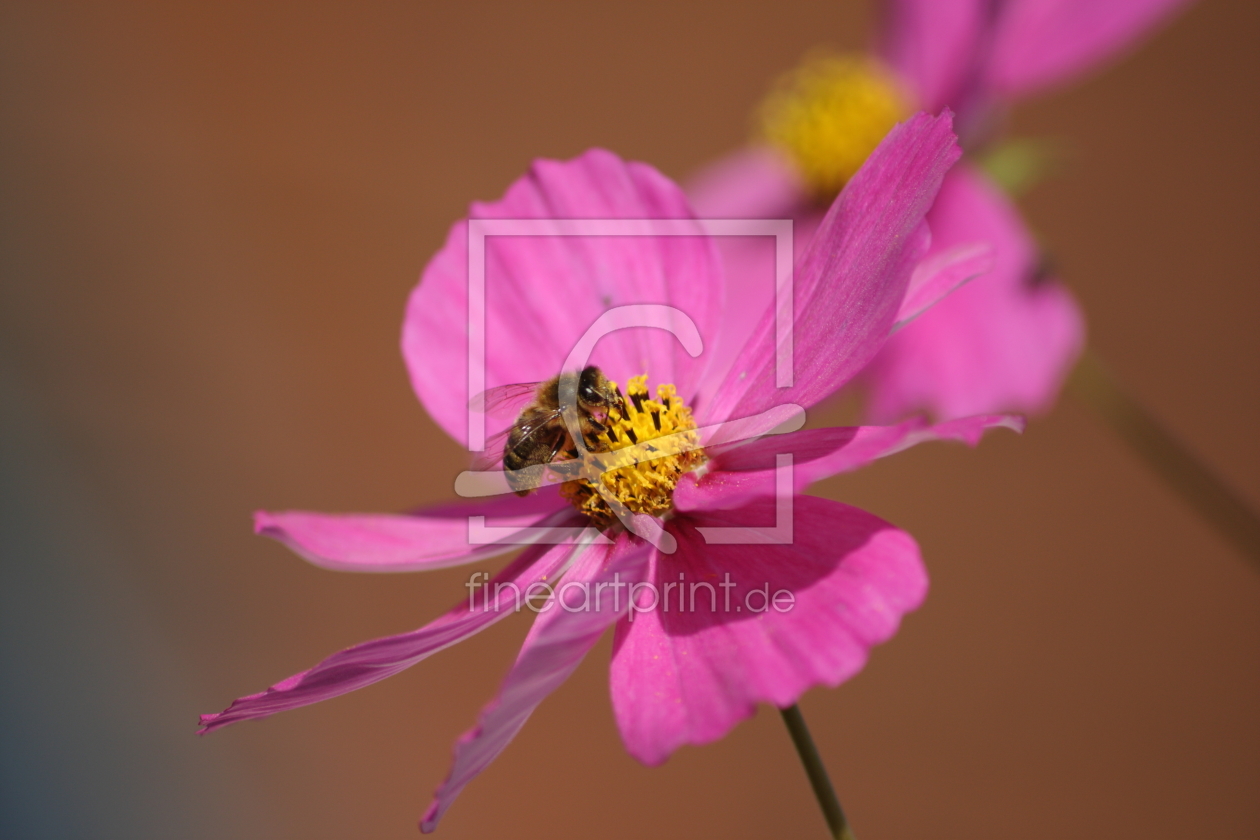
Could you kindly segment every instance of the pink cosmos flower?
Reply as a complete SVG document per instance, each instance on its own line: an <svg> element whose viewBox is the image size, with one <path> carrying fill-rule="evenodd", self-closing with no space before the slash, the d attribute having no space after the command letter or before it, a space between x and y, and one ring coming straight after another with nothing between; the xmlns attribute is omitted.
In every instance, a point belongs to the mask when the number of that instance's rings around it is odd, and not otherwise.
<svg viewBox="0 0 1260 840"><path fill-rule="evenodd" d="M992 112L1021 98L1072 80L1123 52L1185 5L1190 0L882 0L878 52L924 109L934 112L948 106L956 111L965 131L992 118Z"/></svg>
<svg viewBox="0 0 1260 840"><path fill-rule="evenodd" d="M808 65L795 83L814 104L793 100L771 117L770 134L793 153L785 155L779 146L755 146L720 161L698 175L687 191L698 212L707 217L793 218L797 225L797 241L803 250L822 213L818 198L835 188L901 109L920 108L934 113L947 106L957 112L963 138L973 145L989 135L1010 102L1076 76L1118 52L1184 4L1187 0L888 0L883 3L876 64ZM869 392L868 417L882 423L923 409L945 418L1002 410L1038 412L1048 409L1083 345L1084 327L1079 309L1066 289L1047 275L1041 258L1014 205L974 167L963 163L949 174L928 220L934 235L930 259L970 242L989 241L997 255L992 269L896 335L861 379ZM731 274L728 281L753 311L765 301L764 285L753 275L750 243L722 242Z"/></svg>
<svg viewBox="0 0 1260 840"><path fill-rule="evenodd" d="M256 528L326 569L409 572L469 563L535 542L444 616L414 631L359 644L201 720L203 732L324 700L384 679L485 628L521 606L520 594L547 596L499 693L455 747L454 765L420 824L430 832L462 789L505 747L540 702L565 680L608 627L616 628L610 687L616 720L630 754L649 764L661 763L679 746L717 740L764 702L787 708L813 685L835 686L861 670L871 647L893 636L902 617L924 599L928 580L914 539L873 515L840 503L799 494L809 484L932 438L976 442L986 428L1022 426L1016 417L983 416L932 426L917 418L894 426L816 429L764 435L798 407L814 406L867 365L884 344L893 325L920 310L950 279L911 277L927 246L924 216L959 152L949 118L919 115L893 130L828 211L796 274L790 314L794 345L790 385L779 381L775 312L767 307L747 345L722 359L724 277L712 242L700 229L680 189L653 169L595 150L569 162L540 161L497 202L472 205L471 220L535 219L676 220L691 236L491 236L473 262L485 270L484 310L470 291L470 221L457 224L409 299L402 345L416 393L436 421L461 444L469 441L469 317L485 317L484 384L493 387L554 377L590 326L612 313L671 306L678 338L655 325L616 330L599 339L589 360L627 388L625 416L607 419L624 448L599 454L608 458L660 443L661 450L592 480L630 512L627 523L596 515L601 496L590 482L561 474L533 495L454 503L406 515L335 515L295 512L257 514ZM704 446L677 452L663 447L673 434ZM497 529L494 540L473 540L474 527ZM643 377L660 385L653 399Z"/></svg>

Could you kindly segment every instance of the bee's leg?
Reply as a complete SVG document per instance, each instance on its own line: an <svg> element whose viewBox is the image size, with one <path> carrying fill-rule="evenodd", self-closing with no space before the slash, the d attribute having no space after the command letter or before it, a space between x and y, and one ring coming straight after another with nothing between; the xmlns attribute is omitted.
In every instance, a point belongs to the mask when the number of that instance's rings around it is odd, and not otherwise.
<svg viewBox="0 0 1260 840"><path fill-rule="evenodd" d="M568 437L567 433L562 429L556 431L553 437L552 445L547 459L547 463L554 462L558 454L561 452Z"/></svg>
<svg viewBox="0 0 1260 840"><path fill-rule="evenodd" d="M581 429L583 438L583 443L587 451L592 452L607 451L608 445L599 437L609 430L609 426L591 416L583 417Z"/></svg>
<svg viewBox="0 0 1260 840"><path fill-rule="evenodd" d="M607 444L600 440L600 436L609 430L609 427L599 422L591 420L591 428L587 436L587 449L593 451L602 451L607 449Z"/></svg>

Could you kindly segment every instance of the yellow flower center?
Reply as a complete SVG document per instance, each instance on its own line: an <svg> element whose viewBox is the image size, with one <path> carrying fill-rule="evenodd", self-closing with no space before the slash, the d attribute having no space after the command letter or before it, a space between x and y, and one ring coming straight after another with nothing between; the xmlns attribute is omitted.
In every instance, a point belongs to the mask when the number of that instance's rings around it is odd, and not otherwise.
<svg viewBox="0 0 1260 840"><path fill-rule="evenodd" d="M619 505L633 513L663 516L673 509L673 492L682 475L699 467L707 460L702 450L691 410L677 397L675 386L668 384L658 386L655 399L649 397L646 375L630 379L624 397L624 410L611 412L606 422L606 428L583 459L580 470L583 477L562 484L561 494L603 530L618 520L613 506Z"/></svg>
<svg viewBox="0 0 1260 840"><path fill-rule="evenodd" d="M822 199L836 195L895 124L909 114L908 104L891 75L870 59L851 56L820 55L807 59L794 70L783 77L761 107L761 128L767 139L788 153L808 186Z"/></svg>

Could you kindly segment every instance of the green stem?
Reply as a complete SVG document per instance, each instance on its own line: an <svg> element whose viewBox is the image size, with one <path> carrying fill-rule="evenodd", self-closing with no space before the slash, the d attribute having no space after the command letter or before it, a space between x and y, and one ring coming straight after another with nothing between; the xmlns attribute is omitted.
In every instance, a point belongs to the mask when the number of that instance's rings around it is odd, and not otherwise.
<svg viewBox="0 0 1260 840"><path fill-rule="evenodd" d="M1226 484L1202 463L1142 406L1122 390L1109 370L1098 357L1087 350L1068 381L1068 389L1089 406L1158 474L1211 525L1260 568L1260 517Z"/></svg>
<svg viewBox="0 0 1260 840"><path fill-rule="evenodd" d="M798 705L794 705L780 710L801 760L832 836L836 840L855 840L824 766Z"/></svg>

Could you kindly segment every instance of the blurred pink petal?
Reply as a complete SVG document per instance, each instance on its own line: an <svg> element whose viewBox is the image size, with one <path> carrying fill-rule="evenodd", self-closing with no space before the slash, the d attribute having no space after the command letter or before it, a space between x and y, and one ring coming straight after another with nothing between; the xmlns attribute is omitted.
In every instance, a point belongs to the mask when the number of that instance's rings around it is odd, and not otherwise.
<svg viewBox="0 0 1260 840"><path fill-rule="evenodd" d="M570 675L608 627L629 609L625 591L608 586L616 581L637 582L645 576L650 546L634 543L624 534L611 549L593 545L577 558L535 620L516 661L495 698L482 711L477 727L462 735L454 747L454 764L421 822L421 830L430 833L465 786L494 760L530 717L535 708Z"/></svg>
<svg viewBox="0 0 1260 840"><path fill-rule="evenodd" d="M863 668L869 648L893 636L902 615L918 606L926 595L927 577L913 538L873 516L839 503L811 497L797 497L794 503L794 544L784 545L707 545L696 527L742 527L775 521L774 499L759 500L733 511L711 511L670 522L669 527L680 543L673 557L654 556L649 578L666 597L679 598L680 589L665 590L667 582L708 583L716 595L698 586L693 610L687 588L685 609L637 611L617 624L611 678L614 713L628 751L645 764L658 765L682 744L703 744L720 738L764 702L785 708L812 685L837 685ZM771 598L781 589L795 595L791 609L760 611L763 585Z"/></svg>
<svg viewBox="0 0 1260 840"><path fill-rule="evenodd" d="M993 247L985 243L969 243L934 252L916 266L900 308L897 313L893 327L894 332L902 328L963 285L991 270L993 266Z"/></svg>
<svg viewBox="0 0 1260 840"><path fill-rule="evenodd" d="M819 459L839 455L842 451L857 467L879 457L884 451L899 444L907 435L928 425L924 418L912 418L897 425L885 426L857 426L810 429L765 437L754 441L705 448L710 460L707 473L698 481L702 487L711 476L728 480L730 474L774 469L776 456L783 454L792 454L794 468ZM690 510L691 506L683 504L680 493L677 497L680 510Z"/></svg>
<svg viewBox="0 0 1260 840"><path fill-rule="evenodd" d="M752 414L789 401L809 408L845 384L876 354L885 341L904 296L913 269L927 247L923 219L945 175L960 155L949 116L917 115L894 129L848 183L828 212L796 272L794 283L794 343L791 387L777 388L774 311L765 310L750 341L742 350L710 405L696 409L705 422Z"/></svg>
<svg viewBox="0 0 1260 840"><path fill-rule="evenodd" d="M1190 0L1007 0L995 20L990 57L986 71L987 83L997 95L1010 99L1027 95L1086 73L1105 61L1113 59L1188 4Z"/></svg>
<svg viewBox="0 0 1260 840"><path fill-rule="evenodd" d="M927 440L951 440L961 442L973 447L977 445L986 431L997 428L1004 428L1022 434L1026 427L1026 420L1022 416L1007 414L994 414L965 417L937 423L922 432L913 432L903 449Z"/></svg>
<svg viewBox="0 0 1260 840"><path fill-rule="evenodd" d="M609 308L634 303L666 304L682 310L697 324L706 349L714 346L724 285L716 250L697 224L695 236L494 236L485 238L485 387L546 380L559 373L579 337ZM496 202L473 204L471 218L504 220L605 219L694 219L682 191L649 165L625 162L607 151L594 150L568 162L540 160ZM468 224L462 221L453 227L443 248L429 264L409 301L403 334L403 351L416 393L432 417L456 440L466 444L468 411ZM619 382L650 370L657 381L674 382L683 394L692 394L708 355L693 359L674 338L658 329L634 328L615 331L598 343L591 361Z"/></svg>
<svg viewBox="0 0 1260 840"><path fill-rule="evenodd" d="M1021 434L1025 428L1025 421L1021 416L1006 414L990 414L971 416L929 425L921 419L917 422L905 422L893 427L859 427L867 436L860 436L844 449L804 462L795 478L798 487L803 488L817 481L862 467L874 460L890 456L923 443L952 441L975 447L986 432L1001 427ZM895 440L890 436L877 434L876 429L905 429L905 435Z"/></svg>
<svg viewBox="0 0 1260 840"><path fill-rule="evenodd" d="M933 254L965 242L988 241L995 250L994 269L948 297L893 336L863 376L870 389L869 416L877 422L886 422L924 409L944 419L1005 410L1036 412L1049 408L1082 345L1084 329L1081 315L1070 295L1058 284L1037 276L1039 258L1035 245L1011 202L976 171L963 164L949 174L927 219L934 235Z"/></svg>
<svg viewBox="0 0 1260 840"><path fill-rule="evenodd" d="M271 513L262 511L255 513L255 532L279 540L310 563L331 570L367 572L402 572L430 570L473 562L520 548L521 529L570 524L573 512L554 487L527 498L510 497L456 505L447 505L406 514L325 514L301 511ZM490 545L469 543L469 516L487 516L486 526L512 530Z"/></svg>
<svg viewBox="0 0 1260 840"><path fill-rule="evenodd" d="M699 218L778 218L791 213L808 200L807 192L790 160L776 148L766 145L756 145L740 150L720 159L697 173L687 182L686 193L692 207Z"/></svg>
<svg viewBox="0 0 1260 840"><path fill-rule="evenodd" d="M935 113L948 106L956 108L975 71L993 4L990 0L885 0L880 5L880 26L877 49L880 56L898 75L923 109Z"/></svg>
<svg viewBox="0 0 1260 840"><path fill-rule="evenodd" d="M1014 210L996 197L1004 209L981 211L972 232L994 227L1006 253L1001 277L988 277L957 293L910 336L898 336L878 358L866 381L878 381L869 417L884 422L923 408L947 417L1006 410L1037 411L1048 409L1083 341L1083 319L1069 293L1057 283L1029 281L1037 273L1031 240ZM995 106L1084 72L1126 48L1187 4L1190 0L884 0L876 50L923 107L932 112L948 106L958 112L964 131L982 137L992 130ZM693 195L707 217L773 216L798 221L794 242L802 249L810 242L815 207L772 149L756 148L710 165L692 184ZM748 334L766 346L764 314L773 296L772 264L766 242L731 240L719 242L729 275L728 318L735 326L719 349L716 372L730 365L732 376L753 379L745 362L733 362L733 349ZM963 242L949 228L966 227L966 219L952 223L944 210L930 215L934 256ZM738 387L727 378L720 390L725 394L743 393ZM725 416L726 406L705 413L710 419ZM918 310L922 301L906 299L904 310ZM847 370L831 372L843 381L852 376ZM720 388L710 384L702 396L708 397ZM788 203L796 190L801 194L795 205Z"/></svg>
<svg viewBox="0 0 1260 840"><path fill-rule="evenodd" d="M520 592L534 582L554 575L575 551L573 545L530 546L488 584L491 602L488 610L483 603L484 594L477 594L475 607L467 597L440 618L412 632L372 640L346 649L329 657L310 669L285 679L263 692L236 699L224 712L200 716L201 733L205 733L239 721L261 718L344 694L397 674L440 650L462 641L512 613L515 607L511 584ZM496 591L496 583L506 584L502 592Z"/></svg>
<svg viewBox="0 0 1260 840"><path fill-rule="evenodd" d="M813 206L793 165L780 151L768 145L757 145L732 153L700 171L686 184L686 194L698 217L705 219L794 219L794 263L823 215ZM776 285L775 266L776 241L770 236L718 236L713 239L720 254L726 289L721 329L697 403L707 403L768 308L772 305ZM808 221L798 217L805 207L810 208Z"/></svg>
<svg viewBox="0 0 1260 840"><path fill-rule="evenodd" d="M774 236L717 236L714 240L720 254L726 281L726 304L722 319L722 326L704 382L695 401L696 406L708 405L723 383L725 376L774 303L776 284L776 242ZM760 214L714 213L706 218L790 219L792 223L792 265L798 265L823 217L824 209L810 202L790 212Z"/></svg>
<svg viewBox="0 0 1260 840"><path fill-rule="evenodd" d="M1072 79L1119 55L1189 2L1183 0L938 0L885 0L882 5L878 52L916 97L919 106L933 113L947 106L958 112L960 125L970 126L998 101L1007 102Z"/></svg>

